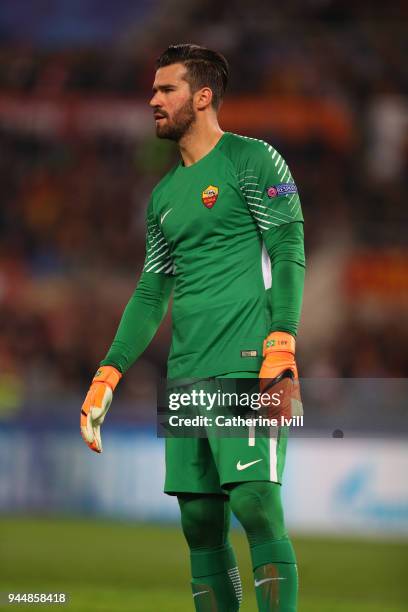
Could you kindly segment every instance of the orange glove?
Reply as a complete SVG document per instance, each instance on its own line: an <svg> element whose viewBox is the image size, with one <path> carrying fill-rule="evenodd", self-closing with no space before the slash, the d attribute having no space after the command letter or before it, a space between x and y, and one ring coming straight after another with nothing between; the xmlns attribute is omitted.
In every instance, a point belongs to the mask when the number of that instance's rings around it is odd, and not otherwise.
<svg viewBox="0 0 408 612"><path fill-rule="evenodd" d="M117 369L111 366L102 366L97 371L92 381L91 385L81 409L80 424L81 435L90 449L98 453L102 453L102 446L100 429L113 398L113 392L119 381L122 375Z"/></svg>
<svg viewBox="0 0 408 612"><path fill-rule="evenodd" d="M279 406L272 409L271 404L268 413L270 417L279 417L282 415L287 418L303 414L303 410L300 395L297 366L295 360L295 338L291 335L285 332L280 332L276 331L271 333L265 340L263 346L263 352L264 360L259 375L261 393L267 393L271 396L278 393L281 399Z"/></svg>

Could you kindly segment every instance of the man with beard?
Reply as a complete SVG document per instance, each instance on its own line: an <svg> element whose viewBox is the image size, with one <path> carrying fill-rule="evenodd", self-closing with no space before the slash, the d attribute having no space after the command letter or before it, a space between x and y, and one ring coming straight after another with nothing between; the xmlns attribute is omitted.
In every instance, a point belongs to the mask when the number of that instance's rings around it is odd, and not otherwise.
<svg viewBox="0 0 408 612"><path fill-rule="evenodd" d="M296 381L295 338L300 315L304 276L303 220L297 189L286 162L274 148L263 141L221 131L217 117L228 79L228 64L221 54L193 44L171 45L158 59L151 103L158 137L177 141L182 159L158 184L152 194L147 213L146 259L138 286L125 309L112 345L97 371L81 411L81 432L91 450L102 452L100 428L120 378L148 346L159 326L174 288L172 343L168 363L168 379L187 379L256 378L277 380L284 374ZM297 604L297 569L295 555L284 524L280 490L285 454L285 435L268 438L176 437L166 439L166 471L165 492L178 497L183 531L190 549L193 599L197 611L231 612L240 609L241 585L234 552L228 539L231 510L244 527L250 546L259 611L295 612Z"/></svg>

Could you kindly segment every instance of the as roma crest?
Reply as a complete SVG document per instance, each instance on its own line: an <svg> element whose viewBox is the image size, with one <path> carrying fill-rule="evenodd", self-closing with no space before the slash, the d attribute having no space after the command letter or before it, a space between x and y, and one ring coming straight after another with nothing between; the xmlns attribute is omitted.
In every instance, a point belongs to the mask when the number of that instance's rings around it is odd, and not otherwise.
<svg viewBox="0 0 408 612"><path fill-rule="evenodd" d="M202 201L205 206L210 209L214 206L217 200L219 192L219 188L213 185L209 185L202 193Z"/></svg>

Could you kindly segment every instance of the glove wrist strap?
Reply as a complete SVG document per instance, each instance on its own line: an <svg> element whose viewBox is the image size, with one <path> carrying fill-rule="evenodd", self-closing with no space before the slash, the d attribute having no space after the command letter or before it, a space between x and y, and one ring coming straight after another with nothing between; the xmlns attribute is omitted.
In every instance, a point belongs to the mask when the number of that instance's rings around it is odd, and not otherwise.
<svg viewBox="0 0 408 612"><path fill-rule="evenodd" d="M117 385L122 376L122 375L117 369L112 366L101 366L97 371L91 383L99 382L107 384L113 391Z"/></svg>
<svg viewBox="0 0 408 612"><path fill-rule="evenodd" d="M291 353L293 356L295 353L296 342L294 337L288 333L284 332L275 331L268 335L263 344L263 356L266 356L268 354L278 352L286 352Z"/></svg>

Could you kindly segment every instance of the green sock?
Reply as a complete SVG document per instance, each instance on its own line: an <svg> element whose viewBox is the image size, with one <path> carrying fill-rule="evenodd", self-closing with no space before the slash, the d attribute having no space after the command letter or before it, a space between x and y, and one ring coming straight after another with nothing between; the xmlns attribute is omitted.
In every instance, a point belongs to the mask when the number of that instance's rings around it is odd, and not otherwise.
<svg viewBox="0 0 408 612"><path fill-rule="evenodd" d="M255 588L259 612L296 612L298 582L296 560L295 554L285 528L280 488L280 484L264 481L251 481L235 485L230 491L230 503L232 510L244 528L249 542L255 581Z"/></svg>
<svg viewBox="0 0 408 612"><path fill-rule="evenodd" d="M242 588L235 556L231 546L224 546L206 551L191 551L192 588L195 607L196 612L238 612L242 597Z"/></svg>
<svg viewBox="0 0 408 612"><path fill-rule="evenodd" d="M254 570L255 588L258 607L259 612L296 612L297 608L298 576L295 555L289 538L284 538L280 540L275 540L259 545L251 547L251 553Z"/></svg>

